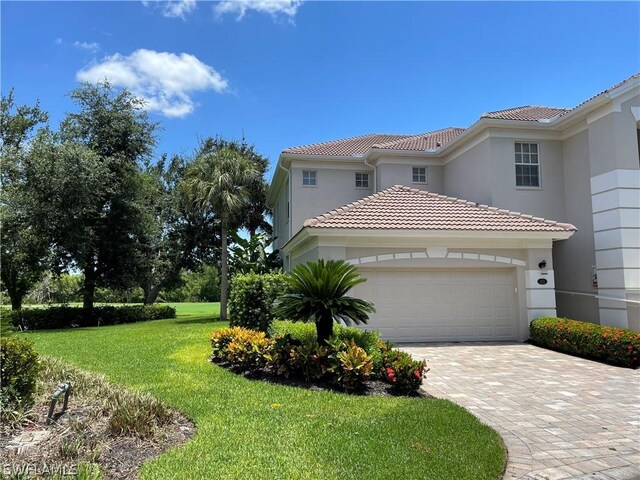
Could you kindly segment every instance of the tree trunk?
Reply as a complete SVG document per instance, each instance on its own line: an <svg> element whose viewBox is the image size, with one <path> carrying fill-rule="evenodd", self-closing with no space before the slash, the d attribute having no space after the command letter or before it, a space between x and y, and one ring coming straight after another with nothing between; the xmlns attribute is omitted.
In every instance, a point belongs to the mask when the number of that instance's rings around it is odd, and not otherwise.
<svg viewBox="0 0 640 480"><path fill-rule="evenodd" d="M96 284L96 274L92 266L87 266L84 270L84 276L83 299L83 308L85 309L92 310L94 307L94 303Z"/></svg>
<svg viewBox="0 0 640 480"><path fill-rule="evenodd" d="M319 345L327 345L327 341L333 336L333 325L334 321L330 314L324 314L316 323L317 337Z"/></svg>
<svg viewBox="0 0 640 480"><path fill-rule="evenodd" d="M228 216L226 213L221 215L221 240L222 244L221 249L221 276L220 309L220 321L227 321L227 307L228 285L228 278L227 274L228 270L227 239Z"/></svg>
<svg viewBox="0 0 640 480"><path fill-rule="evenodd" d="M144 289L145 296L144 301L144 305L150 305L154 303L159 295L160 287L159 285L150 285L149 287Z"/></svg>
<svg viewBox="0 0 640 480"><path fill-rule="evenodd" d="M8 291L11 300L11 304L12 310L20 310L22 306L23 295L19 293Z"/></svg>

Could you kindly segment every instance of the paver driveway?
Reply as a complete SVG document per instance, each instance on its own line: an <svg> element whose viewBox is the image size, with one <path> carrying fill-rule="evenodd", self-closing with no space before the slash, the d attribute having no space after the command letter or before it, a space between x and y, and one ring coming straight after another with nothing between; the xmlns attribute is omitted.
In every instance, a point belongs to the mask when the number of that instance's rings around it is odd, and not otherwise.
<svg viewBox="0 0 640 480"><path fill-rule="evenodd" d="M414 356L426 359L430 368L424 389L433 396L449 399L465 407L502 434L510 456L504 479L556 479L577 478L583 480L640 479L640 371L609 366L543 349L527 344L458 343L454 344L410 344L402 347Z"/></svg>

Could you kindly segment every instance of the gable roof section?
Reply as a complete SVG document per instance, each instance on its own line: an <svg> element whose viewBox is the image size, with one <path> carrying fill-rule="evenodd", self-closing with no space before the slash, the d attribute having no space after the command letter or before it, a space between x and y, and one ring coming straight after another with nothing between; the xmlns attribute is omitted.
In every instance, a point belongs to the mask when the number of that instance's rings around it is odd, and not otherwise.
<svg viewBox="0 0 640 480"><path fill-rule="evenodd" d="M570 111L568 109L552 107L532 106L522 106L483 114L480 118L488 118L505 120L528 121L547 121L553 118L561 116Z"/></svg>
<svg viewBox="0 0 640 480"><path fill-rule="evenodd" d="M375 149L406 150L417 151L432 150L443 146L450 142L465 131L465 128L449 127L444 129L408 137L384 143L379 143L372 146Z"/></svg>
<svg viewBox="0 0 640 480"><path fill-rule="evenodd" d="M577 230L573 225L554 221L488 206L456 198L396 185L371 196L316 217L305 221L304 227L316 229L326 228L339 229L399 230L473 231L536 232L571 232Z"/></svg>
<svg viewBox="0 0 640 480"><path fill-rule="evenodd" d="M314 155L343 156L360 155L366 154L373 145L401 140L411 136L409 135L383 134L370 134L331 141L288 148L282 151L284 153Z"/></svg>

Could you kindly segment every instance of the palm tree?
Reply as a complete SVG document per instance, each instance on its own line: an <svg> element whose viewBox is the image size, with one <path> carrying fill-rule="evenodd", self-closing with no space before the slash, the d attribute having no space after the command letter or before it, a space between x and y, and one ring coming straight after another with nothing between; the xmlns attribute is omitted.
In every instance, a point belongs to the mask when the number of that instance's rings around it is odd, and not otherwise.
<svg viewBox="0 0 640 480"><path fill-rule="evenodd" d="M365 281L358 273L355 267L341 260L330 260L326 262L322 260L299 265L286 278L294 292L285 295L280 299L276 308L276 315L282 318L304 321L314 321L316 325L318 344L323 345L333 334L333 320L349 324L353 322L357 324L366 323L369 318L369 314L375 312L373 304L364 300L346 296L347 292L353 287Z"/></svg>
<svg viewBox="0 0 640 480"><path fill-rule="evenodd" d="M253 163L238 151L230 148L223 147L214 152L201 154L189 168L186 173L184 185L188 198L195 207L204 210L209 208L219 216L221 224L221 287L220 320L227 321L228 267L228 261L227 242L229 217L242 208L248 197L248 187L259 174Z"/></svg>

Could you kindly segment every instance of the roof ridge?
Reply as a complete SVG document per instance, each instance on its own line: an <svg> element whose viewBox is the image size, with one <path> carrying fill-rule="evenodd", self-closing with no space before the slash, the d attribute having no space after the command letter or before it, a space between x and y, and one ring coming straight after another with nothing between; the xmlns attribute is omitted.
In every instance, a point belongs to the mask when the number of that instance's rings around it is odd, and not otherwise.
<svg viewBox="0 0 640 480"><path fill-rule="evenodd" d="M345 213L358 206L368 203L373 200L394 191L400 190L398 187L405 188L410 188L399 185L395 185L365 197L361 199L325 213L308 219L303 223L303 227L311 227L316 225L320 222L327 220L339 214Z"/></svg>
<svg viewBox="0 0 640 480"><path fill-rule="evenodd" d="M328 145L359 139L370 137L381 136L411 137L413 135L401 134L373 133L367 133L369 134L364 134L332 140L330 140L308 144L285 148L283 152L288 152L292 150L321 146L322 145Z"/></svg>
<svg viewBox="0 0 640 480"><path fill-rule="evenodd" d="M486 112L481 115L481 118L490 115L498 113L510 112L514 112L532 108L548 109L555 110L561 110L567 112L571 110L570 108L560 107L555 106L535 105L522 105L522 106L507 108L494 111Z"/></svg>
<svg viewBox="0 0 640 480"><path fill-rule="evenodd" d="M405 141L416 138L426 137L426 136L435 134L451 130L460 130L465 131L466 129L462 127L457 127L449 126L441 129L430 131L408 136L404 138L391 141L373 144L370 148L384 148L400 142Z"/></svg>

